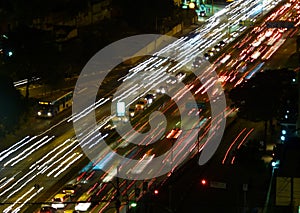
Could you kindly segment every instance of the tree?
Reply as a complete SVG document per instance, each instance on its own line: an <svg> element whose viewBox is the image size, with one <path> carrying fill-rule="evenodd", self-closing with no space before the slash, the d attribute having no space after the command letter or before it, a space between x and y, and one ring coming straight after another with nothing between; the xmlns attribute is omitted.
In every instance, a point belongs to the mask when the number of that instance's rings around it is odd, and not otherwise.
<svg viewBox="0 0 300 213"><path fill-rule="evenodd" d="M14 87L12 79L6 75L0 74L0 103L1 101L0 110L0 132L1 136L2 136L7 133L12 132L18 124L19 120L19 118L24 111L25 109L24 103L22 99L21 94Z"/></svg>
<svg viewBox="0 0 300 213"><path fill-rule="evenodd" d="M123 17L129 24L147 31L152 31L156 29L158 24L159 26L165 18L171 17L170 18L174 16L174 11L177 9L172 0L156 0L152 1L140 0L113 0L113 7L120 11Z"/></svg>
<svg viewBox="0 0 300 213"><path fill-rule="evenodd" d="M22 26L12 32L8 35L10 39L14 46L15 51L14 56L10 61L5 64L6 68L10 75L17 79L27 79L29 80L26 86L26 100L29 96L29 91L28 89L31 83L31 79L35 77L40 77L44 83L48 84L51 86L56 87L56 85L64 79L64 72L60 68L61 62L59 56L60 56L54 41L52 35L44 31Z"/></svg>

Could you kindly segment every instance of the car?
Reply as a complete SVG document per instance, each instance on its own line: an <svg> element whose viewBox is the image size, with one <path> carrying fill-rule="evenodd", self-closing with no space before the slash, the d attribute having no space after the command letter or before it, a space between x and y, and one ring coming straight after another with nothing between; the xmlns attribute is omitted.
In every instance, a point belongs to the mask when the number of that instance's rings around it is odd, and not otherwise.
<svg viewBox="0 0 300 213"><path fill-rule="evenodd" d="M157 90L156 88L156 93L159 94L165 94L166 92L166 87L162 86L160 86Z"/></svg>
<svg viewBox="0 0 300 213"><path fill-rule="evenodd" d="M182 131L182 130L178 128L174 128L176 129L172 129L167 135L166 138L169 139L176 139L181 135Z"/></svg>
<svg viewBox="0 0 300 213"><path fill-rule="evenodd" d="M209 60L210 56L208 53L204 53L204 58L207 60Z"/></svg>
<svg viewBox="0 0 300 213"><path fill-rule="evenodd" d="M219 45L215 45L214 48L214 50L218 52L219 50L220 52L220 48L221 49Z"/></svg>
<svg viewBox="0 0 300 213"><path fill-rule="evenodd" d="M152 104L152 103L156 97L156 95L151 93L147 93L149 94L146 94L144 98L147 102L148 105Z"/></svg>
<svg viewBox="0 0 300 213"><path fill-rule="evenodd" d="M206 16L206 12L204 11L200 11L200 15L201 17L205 17Z"/></svg>
<svg viewBox="0 0 300 213"><path fill-rule="evenodd" d="M129 115L130 117L134 117L135 115L135 108L131 107L129 109Z"/></svg>
<svg viewBox="0 0 300 213"><path fill-rule="evenodd" d="M135 107L136 111L144 110L146 108L147 102L146 100L140 100L136 103Z"/></svg>
<svg viewBox="0 0 300 213"><path fill-rule="evenodd" d="M218 44L218 46L222 47L226 45L226 42L222 41L221 40Z"/></svg>
<svg viewBox="0 0 300 213"><path fill-rule="evenodd" d="M170 76L166 81L167 84L175 84L177 81L176 77L172 76Z"/></svg>
<svg viewBox="0 0 300 213"><path fill-rule="evenodd" d="M80 187L80 185L76 185L71 184L67 185L62 189L64 190L62 190L64 194L69 194L70 196L74 196L76 195L78 190Z"/></svg>
<svg viewBox="0 0 300 213"><path fill-rule="evenodd" d="M116 126L115 124L111 122L112 123L107 124L104 128L104 130L113 130L117 127ZM71 184L71 186L72 186L72 185Z"/></svg>
<svg viewBox="0 0 300 213"><path fill-rule="evenodd" d="M57 211L57 209L52 207L53 206L42 206L39 212L40 213L56 213Z"/></svg>
<svg viewBox="0 0 300 213"><path fill-rule="evenodd" d="M179 82L180 81L181 81L186 77L186 73L179 71L181 72L178 72L175 76Z"/></svg>
<svg viewBox="0 0 300 213"><path fill-rule="evenodd" d="M212 50L208 50L207 52L211 58L211 56L214 56L214 51Z"/></svg>
<svg viewBox="0 0 300 213"><path fill-rule="evenodd" d="M89 207L90 209L91 203L92 202L78 202L75 206L76 213L77 212L84 212L88 211Z"/></svg>
<svg viewBox="0 0 300 213"><path fill-rule="evenodd" d="M61 209L65 207L67 204L65 203L70 201L70 195L61 193L58 193L60 194L56 194L53 198L52 200L52 204L51 206L56 209Z"/></svg>
<svg viewBox="0 0 300 213"><path fill-rule="evenodd" d="M193 63L193 67L197 67L196 68L200 66L202 61L201 58L202 57L197 56L194 61Z"/></svg>

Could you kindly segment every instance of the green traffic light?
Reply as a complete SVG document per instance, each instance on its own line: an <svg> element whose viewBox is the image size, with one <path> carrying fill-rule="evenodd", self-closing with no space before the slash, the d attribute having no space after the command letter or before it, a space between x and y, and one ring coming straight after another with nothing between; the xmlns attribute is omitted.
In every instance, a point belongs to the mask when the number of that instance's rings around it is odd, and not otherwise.
<svg viewBox="0 0 300 213"><path fill-rule="evenodd" d="M135 202L133 202L129 205L134 208L135 207L137 206L137 203Z"/></svg>

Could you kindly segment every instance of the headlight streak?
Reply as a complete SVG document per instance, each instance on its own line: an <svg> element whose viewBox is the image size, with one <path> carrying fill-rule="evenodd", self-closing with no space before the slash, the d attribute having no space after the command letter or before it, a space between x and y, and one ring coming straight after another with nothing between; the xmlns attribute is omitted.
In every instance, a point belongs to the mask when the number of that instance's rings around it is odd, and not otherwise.
<svg viewBox="0 0 300 213"><path fill-rule="evenodd" d="M101 102L104 98L100 98L97 102L94 102L96 103L86 108L81 112L78 114L73 114L69 120L66 121L69 122L75 119L80 116L82 116L80 115L86 113L86 111L87 111L94 108L97 103Z"/></svg>
<svg viewBox="0 0 300 213"><path fill-rule="evenodd" d="M22 152L13 158L12 158L3 165L6 166L12 162L14 162L10 165L13 166L17 163L25 158L37 149L38 148L34 148L36 145L39 149L39 147L45 144L51 140L54 136L51 137L49 141L49 139L45 142L43 143L44 140L48 138L48 136L44 136L44 137L35 143L31 145L31 146L27 148Z"/></svg>
<svg viewBox="0 0 300 213"><path fill-rule="evenodd" d="M50 172L47 174L47 177L51 176L52 174L58 170L65 164L77 155L77 153L73 153L73 154L65 159ZM67 154L66 154L62 157L61 158L61 159L67 156ZM59 158L58 160L60 160Z"/></svg>
<svg viewBox="0 0 300 213"><path fill-rule="evenodd" d="M70 168L71 164L72 165L77 161L83 156L83 154L79 154L81 155L78 155L75 159L70 162L62 169L57 173L54 175L55 178L59 176L59 175L65 171Z"/></svg>
<svg viewBox="0 0 300 213"><path fill-rule="evenodd" d="M1 161L0 159L1 162L5 157L9 156L7 155L4 157L3 157L5 153L3 151L1 154L0 152L1 159L0 157ZM183 58L191 55L187 54L189 53L185 53L185 56L183 56L180 54ZM178 67L184 66L180 64L179 63ZM185 59L183 60L189 61L191 60ZM79 115L76 115L76 119L78 116ZM11 153L13 152L5 151ZM154 81L157 79L153 79ZM192 52L194 51L189 51ZM26 140L25 138L24 141ZM12 146L11 149L12 151ZM228 8L230 8L229 6Z"/></svg>
<svg viewBox="0 0 300 213"><path fill-rule="evenodd" d="M46 172L46 171L52 167L67 155L69 154L79 146L78 144L74 144L78 141L73 141L72 143L62 149L58 152L48 160L45 162L40 166L37 163L36 165L38 168L40 174L42 174ZM54 162L53 161L60 155L68 149L71 148L68 152L67 152L59 159ZM40 162L45 159L42 159L38 161ZM53 162L52 164L49 163Z"/></svg>
<svg viewBox="0 0 300 213"><path fill-rule="evenodd" d="M75 115L76 118L74 120L73 116L72 118L68 120L68 122L72 120L74 121L72 122L75 122L82 118L83 118L92 111L103 105L108 101L111 99L108 98L103 101L103 98L98 101L87 110L85 111L87 112L82 112L79 114Z"/></svg>
<svg viewBox="0 0 300 213"><path fill-rule="evenodd" d="M37 191L24 201L23 201L21 205L17 207L18 208L13 211L11 212L14 213L19 212L24 205L25 205L34 197L44 189L44 187L42 187L37 190Z"/></svg>
<svg viewBox="0 0 300 213"><path fill-rule="evenodd" d="M41 162L50 156L58 150L60 150L60 148L64 146L66 143L70 142L70 139L66 139L68 140L65 140L65 142L59 145L53 149L49 152L43 157L30 166L29 169L31 169L36 166L39 165L40 162ZM39 170L42 166L44 165L40 166L39 166ZM57 155L59 153L58 151Z"/></svg>
<svg viewBox="0 0 300 213"><path fill-rule="evenodd" d="M6 208L3 212L6 213L11 212L12 208L20 202L20 201L34 190L34 187L33 187L28 191L26 192L13 203L13 204Z"/></svg>
<svg viewBox="0 0 300 213"><path fill-rule="evenodd" d="M17 180L16 182L9 187L5 189L5 190L0 193L0 197L1 197L6 193L8 192L13 188L19 184L19 183L25 179L30 175L36 170L36 168L32 170L27 173L23 176L18 179Z"/></svg>
<svg viewBox="0 0 300 213"><path fill-rule="evenodd" d="M52 166L56 164L63 159L68 155L72 153L74 154L72 154L71 158L72 157L78 153L74 153L72 152L80 145L76 144L72 149L67 152L61 157L59 158L61 159L57 159L53 164L52 162ZM47 174L47 178L48 177L65 163L66 163L67 160L64 161L58 166L50 172ZM68 160L70 157L67 158ZM49 169L48 167L47 169Z"/></svg>
<svg viewBox="0 0 300 213"><path fill-rule="evenodd" d="M108 133L102 136L102 137L95 141L100 141L107 137L108 135ZM90 149L97 145L98 144L94 143L90 145L89 148ZM101 134L99 134L97 135L89 141L95 140L96 136L99 136L100 138Z"/></svg>
<svg viewBox="0 0 300 213"><path fill-rule="evenodd" d="M27 136L25 137L21 140L13 145L7 149L3 150L0 154L1 158L0 156L0 162L7 157L12 153L16 151L24 146L36 138L37 136L32 137L31 139L30 136ZM27 140L27 139L30 138L28 141L25 140ZM24 141L26 141L26 142L24 144Z"/></svg>
<svg viewBox="0 0 300 213"><path fill-rule="evenodd" d="M2 184L1 183L0 189L4 188L4 187L10 183L10 182L14 180L15 176L12 177L7 180ZM5 177L1 180L3 180L7 179L7 177Z"/></svg>

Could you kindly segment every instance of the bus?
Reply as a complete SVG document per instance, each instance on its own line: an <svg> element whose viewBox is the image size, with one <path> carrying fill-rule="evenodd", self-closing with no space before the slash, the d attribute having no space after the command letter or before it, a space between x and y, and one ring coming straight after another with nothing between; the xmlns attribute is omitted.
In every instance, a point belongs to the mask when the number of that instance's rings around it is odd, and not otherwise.
<svg viewBox="0 0 300 213"><path fill-rule="evenodd" d="M72 106L72 102L73 92L71 91L58 98L54 100L43 101L39 101L38 106L39 108L37 113L38 117L49 118L50 118L61 112L66 109Z"/></svg>

